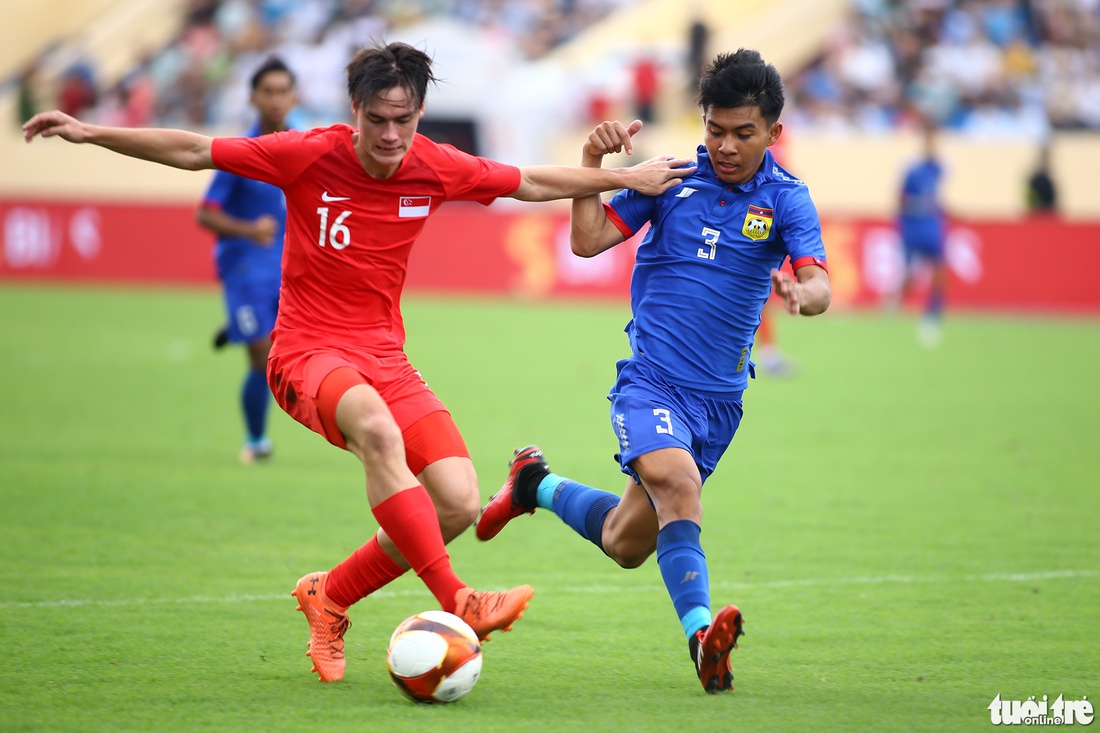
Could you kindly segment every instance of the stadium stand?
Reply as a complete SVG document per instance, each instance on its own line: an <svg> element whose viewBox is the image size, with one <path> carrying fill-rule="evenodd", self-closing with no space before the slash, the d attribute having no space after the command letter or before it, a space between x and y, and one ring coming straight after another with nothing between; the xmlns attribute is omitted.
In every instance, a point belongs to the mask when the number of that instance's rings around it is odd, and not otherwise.
<svg viewBox="0 0 1100 733"><path fill-rule="evenodd" d="M641 65L657 76L653 121L644 134L643 152L686 152L699 141L699 122L688 88L687 44L690 24L699 19L709 30L708 52L741 46L757 47L781 69L790 90L782 155L809 182L822 209L880 215L891 212L897 173L917 148L915 129L918 116L932 116L947 127L943 146L953 165L946 192L960 214L1018 217L1025 209L1022 187L1041 147L1048 145L1066 216L1100 219L1100 23L1098 0L779 0L765 4L740 0L407 0L297 0L57 0L12 9L4 28L0 69L7 80L0 95L0 116L13 121L21 114L18 90L31 85L30 103L41 108L83 101L79 91L63 98L63 82L91 80L94 101L86 117L108 123L185 126L231 135L245 125L244 84L249 70L268 52L284 54L302 80L301 124L326 124L347 119L341 70L354 46L379 37L419 44L434 54L446 80L429 98L429 119L471 126L481 153L516 163L575 161L578 142L595 118L635 116L634 75ZM27 155L14 125L0 133L0 196L8 193L178 200L195 197L202 182L183 173L116 161L105 171L96 151L66 152L63 161L44 148Z"/></svg>

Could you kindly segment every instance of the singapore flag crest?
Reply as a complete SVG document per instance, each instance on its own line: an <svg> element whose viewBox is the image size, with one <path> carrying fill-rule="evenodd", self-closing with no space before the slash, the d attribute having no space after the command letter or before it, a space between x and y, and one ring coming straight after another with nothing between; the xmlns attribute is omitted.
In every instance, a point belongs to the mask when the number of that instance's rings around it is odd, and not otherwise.
<svg viewBox="0 0 1100 733"><path fill-rule="evenodd" d="M431 196L404 196L399 198L399 218L418 218L427 217L430 212Z"/></svg>

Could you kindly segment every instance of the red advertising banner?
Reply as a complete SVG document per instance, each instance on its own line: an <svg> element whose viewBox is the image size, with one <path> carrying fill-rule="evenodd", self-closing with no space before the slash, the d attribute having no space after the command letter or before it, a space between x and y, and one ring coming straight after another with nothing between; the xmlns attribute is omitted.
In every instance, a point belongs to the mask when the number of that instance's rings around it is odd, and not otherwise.
<svg viewBox="0 0 1100 733"><path fill-rule="evenodd" d="M1051 218L1039 217L1018 221L955 221L950 225L945 249L948 272L948 302L951 308L992 310L1100 313L1100 289L1080 264L1100 250L1100 223L1070 223ZM889 222L831 219L823 222L823 236L828 254L834 303L859 306L875 304L898 287L904 266L898 234Z"/></svg>
<svg viewBox="0 0 1100 733"><path fill-rule="evenodd" d="M116 283L213 284L212 236L198 227L188 206L44 201L0 201L0 280L79 281ZM525 297L626 297L638 237L590 260L573 256L568 245L568 211L558 207L449 204L431 217L412 256L407 286L410 292L510 295ZM948 297L952 308L1100 314L1100 287L1088 278L1086 264L1100 249L1100 223L1075 223L1039 218L1017 221L962 221L953 223L946 246L950 277ZM898 285L903 265L897 234L889 221L826 217L822 228L829 261L834 308L875 305Z"/></svg>
<svg viewBox="0 0 1100 733"><path fill-rule="evenodd" d="M187 284L215 282L212 235L199 228L195 220L195 209L178 205L135 205L42 201L0 202L0 279L28 278L46 280Z"/></svg>

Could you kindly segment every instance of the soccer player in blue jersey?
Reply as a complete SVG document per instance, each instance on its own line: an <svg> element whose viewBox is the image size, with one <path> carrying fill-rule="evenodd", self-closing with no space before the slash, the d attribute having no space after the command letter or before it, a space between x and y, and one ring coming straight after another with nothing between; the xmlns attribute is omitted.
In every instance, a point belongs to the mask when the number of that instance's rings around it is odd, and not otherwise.
<svg viewBox="0 0 1100 733"><path fill-rule="evenodd" d="M898 226L905 263L905 274L895 299L900 305L913 285L917 270L922 264L930 267L931 277L923 316L918 324L918 338L925 347L933 347L939 344L946 282L945 247L946 231L946 219L939 192L944 170L937 156L935 126L928 123L924 128L922 157L906 169L900 192Z"/></svg>
<svg viewBox="0 0 1100 733"><path fill-rule="evenodd" d="M706 142L697 151L698 169L681 184L656 197L623 190L605 204L598 195L573 201L570 244L578 256L593 257L651 225L639 248L631 282L632 318L626 327L632 355L618 363L618 377L609 394L611 425L618 439L620 468L629 477L622 496L580 484L551 472L537 445L517 450L503 488L485 506L475 529L480 540L490 540L512 519L541 507L549 510L624 568L638 567L654 552L703 688L710 694L732 689L731 652L742 632L743 618L737 606L726 605L712 615L707 564L701 542L701 489L733 438L743 415L742 395L755 368L751 350L763 307L773 289L791 314L816 315L828 308L830 289L818 216L805 184L776 164L768 148L780 137L784 94L780 75L753 50L719 55L701 77L699 93ZM623 150L632 154L631 136L643 126L637 120L627 128L617 122L603 122L590 135L584 147L583 166L600 167L603 156ZM779 269L789 257L794 275Z"/></svg>
<svg viewBox="0 0 1100 733"><path fill-rule="evenodd" d="M266 374L271 332L277 315L281 277L281 262L286 220L286 206L283 192L273 185L217 170L196 215L200 225L218 235L214 255L219 279L222 283L227 322L223 333L227 343L241 343L247 345L248 365L240 396L247 436L239 458L248 464L271 457L272 447L266 429L270 395ZM252 137L288 130L287 117L296 103L294 75L283 61L273 56L260 66L251 77L251 102L259 118L244 135Z"/></svg>

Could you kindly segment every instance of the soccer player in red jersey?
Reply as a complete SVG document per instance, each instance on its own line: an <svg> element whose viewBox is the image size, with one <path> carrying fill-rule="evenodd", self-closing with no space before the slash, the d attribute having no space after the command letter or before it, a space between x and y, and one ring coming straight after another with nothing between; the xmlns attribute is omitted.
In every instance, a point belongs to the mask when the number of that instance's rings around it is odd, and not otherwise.
<svg viewBox="0 0 1100 733"><path fill-rule="evenodd" d="M343 124L307 131L290 131L254 138L212 138L184 130L116 128L85 124L56 110L38 115L23 125L25 140L56 136L74 143L91 143L125 155L188 170L216 168L277 185L286 193L288 213L280 304L268 366L268 382L278 403L289 415L362 461L368 501L380 527L374 537L331 570L304 575L293 592L310 624L310 655L322 681L341 680L345 667L343 635L350 625L346 608L413 568L444 609L465 619L484 640L495 629L508 630L534 595L529 585L498 593L473 590L456 576L444 545L474 524L480 504L476 475L467 448L448 411L409 362L403 349L405 336L399 305L409 253L428 216L447 200L473 200L487 205L500 196L535 202L571 198L624 187L657 196L694 171L694 161L663 156L623 169L553 166L514 167L464 153L416 134L429 82L435 81L430 56L408 45L395 43L363 49L347 66L348 90L358 129Z"/></svg>

